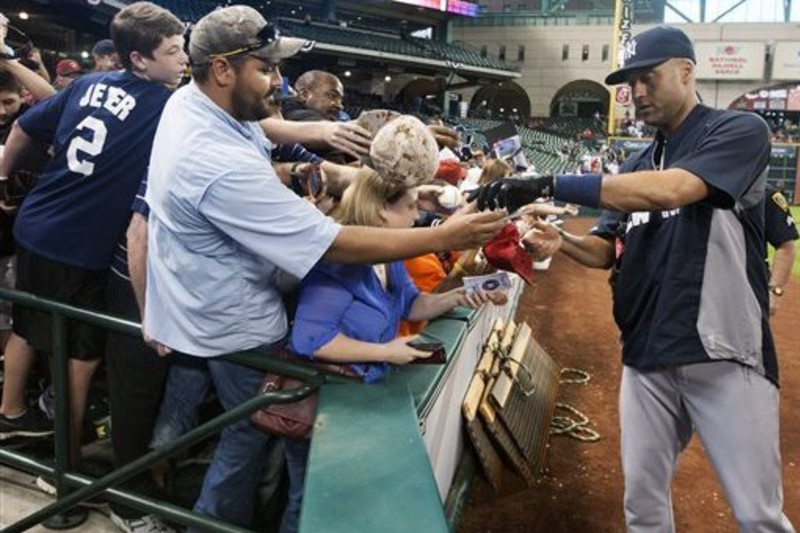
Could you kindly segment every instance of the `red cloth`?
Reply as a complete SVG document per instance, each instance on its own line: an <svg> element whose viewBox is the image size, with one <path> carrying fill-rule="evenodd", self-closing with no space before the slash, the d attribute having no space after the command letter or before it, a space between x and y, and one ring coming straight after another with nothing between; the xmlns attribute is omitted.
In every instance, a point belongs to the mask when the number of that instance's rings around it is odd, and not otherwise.
<svg viewBox="0 0 800 533"><path fill-rule="evenodd" d="M511 223L503 228L500 233L484 246L483 251L489 263L497 268L516 273L522 277L528 284L532 283L533 276L532 261L530 257L526 252L521 243L521 236L515 224Z"/></svg>
<svg viewBox="0 0 800 533"><path fill-rule="evenodd" d="M434 176L434 180L442 180L454 186L458 186L461 180L462 180L466 177L467 173L466 169L456 160L445 160L440 162L437 170Z"/></svg>

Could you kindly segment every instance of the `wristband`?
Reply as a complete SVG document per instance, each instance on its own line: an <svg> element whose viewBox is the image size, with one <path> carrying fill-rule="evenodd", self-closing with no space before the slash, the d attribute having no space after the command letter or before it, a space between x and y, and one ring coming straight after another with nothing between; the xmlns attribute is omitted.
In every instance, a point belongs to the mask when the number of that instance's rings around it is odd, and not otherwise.
<svg viewBox="0 0 800 533"><path fill-rule="evenodd" d="M600 203L602 180L602 174L587 174L583 175L565 174L556 176L555 183L554 199L568 203L574 203L589 207L595 208L599 207Z"/></svg>

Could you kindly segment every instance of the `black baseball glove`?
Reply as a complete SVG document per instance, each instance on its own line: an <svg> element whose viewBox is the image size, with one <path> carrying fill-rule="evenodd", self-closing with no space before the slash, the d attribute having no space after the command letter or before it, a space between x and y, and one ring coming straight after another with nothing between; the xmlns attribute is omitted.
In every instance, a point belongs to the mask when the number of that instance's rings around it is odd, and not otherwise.
<svg viewBox="0 0 800 533"><path fill-rule="evenodd" d="M554 175L543 175L542 176L510 177L481 186L470 193L469 201L477 200L478 210L506 208L510 214L522 207L538 199L552 197L554 190Z"/></svg>

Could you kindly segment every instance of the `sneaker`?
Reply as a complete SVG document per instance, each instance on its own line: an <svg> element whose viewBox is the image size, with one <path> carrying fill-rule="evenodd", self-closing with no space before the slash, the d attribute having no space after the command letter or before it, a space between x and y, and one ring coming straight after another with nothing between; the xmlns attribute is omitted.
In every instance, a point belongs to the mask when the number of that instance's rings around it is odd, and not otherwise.
<svg viewBox="0 0 800 533"><path fill-rule="evenodd" d="M116 514L112 511L110 514L111 521L120 528L120 530L126 533L174 533L176 530L169 526L158 517L154 515L147 515L137 518L126 519Z"/></svg>
<svg viewBox="0 0 800 533"><path fill-rule="evenodd" d="M41 437L54 434L53 422L49 420L37 410L33 409L28 409L25 413L15 418L9 418L4 415L0 415L0 440L16 437Z"/></svg>
<svg viewBox="0 0 800 533"><path fill-rule="evenodd" d="M43 476L38 476L35 482L36 487L43 492L47 494L56 497L57 491L54 480L51 478ZM83 507L96 509L104 507L107 502L95 498L101 498L103 496L97 496L94 498L89 500L80 502L78 505Z"/></svg>
<svg viewBox="0 0 800 533"><path fill-rule="evenodd" d="M35 481L36 487L43 492L52 496L56 496L57 490L53 480L49 478L42 476L38 476Z"/></svg>
<svg viewBox="0 0 800 533"><path fill-rule="evenodd" d="M49 387L41 393L38 399L38 404L39 408L45 415L49 420L53 421L55 417L56 402L53 394Z"/></svg>

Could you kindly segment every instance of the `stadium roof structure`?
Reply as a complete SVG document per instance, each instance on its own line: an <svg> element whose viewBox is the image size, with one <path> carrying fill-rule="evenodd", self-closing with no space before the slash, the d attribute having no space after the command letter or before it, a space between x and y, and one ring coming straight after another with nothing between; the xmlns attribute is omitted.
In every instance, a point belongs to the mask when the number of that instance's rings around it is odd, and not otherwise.
<svg viewBox="0 0 800 533"><path fill-rule="evenodd" d="M498 80L516 78L520 77L520 72L496 61L483 57L477 52L453 45L431 40L411 37L401 38L397 36L353 28L343 28L327 24L307 23L285 19L278 19L278 25L285 34L296 37L316 41L315 51L322 54L360 58L378 62L402 65L438 72L451 72L465 78L476 77Z"/></svg>
<svg viewBox="0 0 800 533"><path fill-rule="evenodd" d="M365 65L376 65L381 69L429 75L456 75L463 79L482 83L520 78L519 70L495 59L484 57L476 50L435 39L420 38L411 34L426 28L439 37L446 35L448 23L458 16L453 14L390 0L328 2L320 0L151 0L169 9L184 21L192 23L218 7L238 3L247 4L262 12L268 20L275 21L284 34L315 41L314 55L331 56ZM109 21L116 11L134 0L4 0L4 8L10 12L27 11L31 20L17 21L38 45L56 51L72 50L88 46L100 36L106 36ZM64 27L72 29L75 33L64 33ZM326 12L332 4L336 10Z"/></svg>
<svg viewBox="0 0 800 533"><path fill-rule="evenodd" d="M214 0L152 0L169 9L185 21L194 22L217 7L233 3L242 3L250 5L264 14L267 19L275 21L284 34L317 42L314 53L342 57L350 57L379 63L399 65L433 73L453 73L465 78L479 78L483 80L501 80L521 77L518 70L501 62L484 57L477 51L438 40L419 38L411 35L416 29L435 28L440 31L454 15L440 11L388 0L376 0L368 2L335 2L335 13L324 13L325 6L331 4L317 0L306 1L266 0L237 0L233 2ZM107 2L120 0L101 0Z"/></svg>

